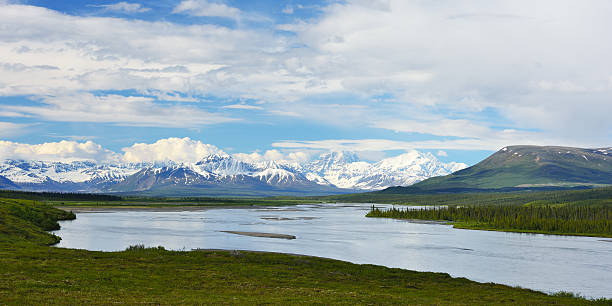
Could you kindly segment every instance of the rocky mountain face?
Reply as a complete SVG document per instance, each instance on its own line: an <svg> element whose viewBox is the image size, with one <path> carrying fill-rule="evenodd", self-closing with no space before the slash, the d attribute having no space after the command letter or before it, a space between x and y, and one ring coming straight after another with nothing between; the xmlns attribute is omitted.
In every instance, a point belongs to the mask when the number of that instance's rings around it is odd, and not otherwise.
<svg viewBox="0 0 612 306"><path fill-rule="evenodd" d="M249 162L243 161L226 154L215 154L204 157L196 163L180 163L169 161L156 163L124 164L113 165L79 161L69 163L55 162L6 160L0 164L0 188L45 191L80 192L112 192L135 193L142 192L159 195L273 195L342 193L347 192L377 190L392 186L406 186L433 176L445 175L466 167L466 164L450 163L442 163L430 154L414 151L372 163L361 161L354 152L332 152L321 155L319 159L305 164L290 163L283 161Z"/></svg>

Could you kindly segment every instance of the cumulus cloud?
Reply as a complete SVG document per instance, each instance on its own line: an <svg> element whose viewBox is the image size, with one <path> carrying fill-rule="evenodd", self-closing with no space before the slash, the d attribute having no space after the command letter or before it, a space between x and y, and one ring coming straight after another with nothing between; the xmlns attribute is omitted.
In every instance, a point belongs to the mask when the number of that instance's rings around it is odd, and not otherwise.
<svg viewBox="0 0 612 306"><path fill-rule="evenodd" d="M123 154L113 152L90 140L84 141L64 140L39 144L29 144L0 140L0 160L9 159L41 161L59 161L63 162L80 161L90 161L102 163L135 163L172 161L177 162L194 163L211 154L229 155L214 145L205 143L186 137L184 138L172 138L160 139L153 143L135 143L131 146L122 148ZM257 152L249 153L240 153L232 154L235 158L249 162L280 161L302 163L311 159L312 154L305 152L282 152L278 150L268 150L261 154ZM67 138L82 139L82 136L62 136Z"/></svg>
<svg viewBox="0 0 612 306"><path fill-rule="evenodd" d="M135 3L123 2L124 1L112 4L100 5L95 5L102 8L106 11L110 11L124 13L142 13L150 11L151 9L143 6L139 3Z"/></svg>
<svg viewBox="0 0 612 306"><path fill-rule="evenodd" d="M65 162L78 161L117 162L120 161L120 156L113 152L103 148L102 146L91 141L81 142L63 140L58 142L51 142L39 144L27 144L8 141L0 141L0 159L36 160L45 161L61 161Z"/></svg>
<svg viewBox="0 0 612 306"><path fill-rule="evenodd" d="M448 155L448 153L446 151L440 150L435 154L438 156L443 157L447 157Z"/></svg>
<svg viewBox="0 0 612 306"><path fill-rule="evenodd" d="M220 149L213 145L207 144L186 137L184 138L173 138L161 139L152 144L140 143L136 143L130 147L123 148L124 155L123 156L125 161L134 163L143 162L168 161L169 160L177 162L196 162L211 154L226 154Z"/></svg>

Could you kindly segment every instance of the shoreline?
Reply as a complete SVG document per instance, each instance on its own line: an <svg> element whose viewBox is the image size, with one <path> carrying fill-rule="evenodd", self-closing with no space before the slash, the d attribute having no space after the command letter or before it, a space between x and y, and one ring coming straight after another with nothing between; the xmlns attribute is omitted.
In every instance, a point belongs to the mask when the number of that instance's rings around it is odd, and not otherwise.
<svg viewBox="0 0 612 306"><path fill-rule="evenodd" d="M118 211L116 212L125 211L145 211L162 212L185 211L200 211L214 209L256 209L286 206L309 205L311 204L305 204L279 205L278 206L272 205L187 205L165 206L143 206L135 205L113 206L54 206L55 208L67 211L71 211L74 213L100 213ZM311 203L315 205L320 203Z"/></svg>

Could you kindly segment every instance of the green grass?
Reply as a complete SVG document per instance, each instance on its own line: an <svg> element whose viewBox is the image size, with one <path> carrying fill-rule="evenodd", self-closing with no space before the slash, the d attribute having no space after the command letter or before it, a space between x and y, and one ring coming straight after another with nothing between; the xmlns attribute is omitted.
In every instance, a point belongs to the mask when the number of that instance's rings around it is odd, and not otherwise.
<svg viewBox="0 0 612 306"><path fill-rule="evenodd" d="M449 193L429 194L417 193L413 194L393 193L389 191L322 197L311 198L322 201L347 202L376 203L383 203L409 205L522 205L531 202L538 201L544 205L565 204L571 205L585 203L584 201L596 202L602 205L610 205L612 197L612 187L606 187L582 190L527 191L501 192L459 193Z"/></svg>
<svg viewBox="0 0 612 306"><path fill-rule="evenodd" d="M551 295L529 290L488 283L479 283L441 273L417 272L371 265L360 265L334 260L303 256L270 253L235 251L169 251L162 248L149 248L134 246L123 252L98 252L50 247L45 245L55 241L52 235L45 232L41 226L72 215L44 204L29 201L0 199L0 304L15 305L62 304L217 304L422 304L485 305L497 304L518 305L567 305L610 304L610 300L589 301L566 293Z"/></svg>
<svg viewBox="0 0 612 306"><path fill-rule="evenodd" d="M57 207L139 207L143 208L148 207L154 207L158 208L165 207L221 207L244 206L280 206L306 204L319 203L321 201L296 199L292 200L268 199L227 199L219 198L183 199L167 199L145 198L129 199L115 201L61 201L57 200L44 202L48 204Z"/></svg>
<svg viewBox="0 0 612 306"><path fill-rule="evenodd" d="M73 213L55 209L49 205L44 203L29 200L9 199L0 199L0 242L25 241L34 242L40 244L53 244L59 242L60 238L45 231L56 230L60 228L56 220L70 220L76 217Z"/></svg>
<svg viewBox="0 0 612 306"><path fill-rule="evenodd" d="M550 185L554 186L583 185L591 186L612 184L612 160L608 159L603 155L587 149L559 147L519 146L511 146L504 150L500 150L474 166L458 171L450 175L428 179L413 186L424 189L468 188L495 188L512 187L528 185Z"/></svg>

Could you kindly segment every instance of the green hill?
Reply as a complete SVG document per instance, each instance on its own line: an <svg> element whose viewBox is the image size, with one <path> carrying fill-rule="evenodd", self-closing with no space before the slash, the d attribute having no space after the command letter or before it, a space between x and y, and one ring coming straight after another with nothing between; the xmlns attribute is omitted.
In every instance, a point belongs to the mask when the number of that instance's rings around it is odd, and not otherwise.
<svg viewBox="0 0 612 306"><path fill-rule="evenodd" d="M561 187L584 186L599 186L612 184L612 149L585 149L568 147L546 146L509 146L502 149L475 165L446 176L431 178L414 185L412 187L423 190L462 189L489 189L531 187Z"/></svg>

